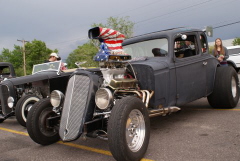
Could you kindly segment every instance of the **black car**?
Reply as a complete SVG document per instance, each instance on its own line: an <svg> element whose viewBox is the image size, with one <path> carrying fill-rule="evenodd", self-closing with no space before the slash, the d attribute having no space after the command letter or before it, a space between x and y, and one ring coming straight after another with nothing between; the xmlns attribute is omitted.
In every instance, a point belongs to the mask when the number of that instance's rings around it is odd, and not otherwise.
<svg viewBox="0 0 240 161"><path fill-rule="evenodd" d="M239 81L236 71L231 67L220 67L219 63L209 52L206 34L202 30L187 28L176 28L143 35L131 38L123 42L124 51L130 55L106 55L107 60L100 62L100 69L94 69L91 71L83 70L79 70L75 72L70 76L65 94L57 90L52 91L50 98L43 99L36 103L31 109L27 117L27 129L30 136L37 144L47 145L56 142L60 139L64 141L72 141L77 139L81 136L95 137L108 140L110 150L116 160L123 161L127 160L129 161L140 160L144 155L148 146L150 134L150 121L149 117L163 116L180 110L180 106L203 97L207 97L210 104L213 108L233 108L237 105L239 98ZM89 31L90 38L98 38L102 42L107 42L105 37L101 36L103 31L108 29L94 28ZM95 58L104 59L104 54ZM108 42L115 41L110 39ZM188 40L188 46L185 44Z"/></svg>
<svg viewBox="0 0 240 161"><path fill-rule="evenodd" d="M65 92L67 84L69 77L73 71L71 70L61 71L60 69L61 61L55 61L57 62L52 62L34 65L32 75L24 76L10 79L2 81L0 85L1 112L0 115L0 122L2 122L6 119L11 116L16 115L17 120L22 126L26 126L26 120L27 114L30 109L34 103L40 100L40 99L49 97L51 92L56 89Z"/></svg>
<svg viewBox="0 0 240 161"><path fill-rule="evenodd" d="M16 77L15 71L13 65L11 63L5 62L0 62L0 82L4 81L2 80L10 79Z"/></svg>

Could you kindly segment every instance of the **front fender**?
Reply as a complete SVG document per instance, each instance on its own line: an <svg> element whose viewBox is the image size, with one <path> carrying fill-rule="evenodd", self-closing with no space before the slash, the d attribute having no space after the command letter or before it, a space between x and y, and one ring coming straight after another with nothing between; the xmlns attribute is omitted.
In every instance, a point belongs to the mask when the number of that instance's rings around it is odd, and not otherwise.
<svg viewBox="0 0 240 161"><path fill-rule="evenodd" d="M3 114L6 115L12 112L13 110L13 109L8 107L7 100L9 96L13 97L14 101L15 99L15 103L16 105L17 95L16 97L16 92L12 83L10 83L12 82L7 80L3 82L2 82L0 86L0 94L1 106Z"/></svg>

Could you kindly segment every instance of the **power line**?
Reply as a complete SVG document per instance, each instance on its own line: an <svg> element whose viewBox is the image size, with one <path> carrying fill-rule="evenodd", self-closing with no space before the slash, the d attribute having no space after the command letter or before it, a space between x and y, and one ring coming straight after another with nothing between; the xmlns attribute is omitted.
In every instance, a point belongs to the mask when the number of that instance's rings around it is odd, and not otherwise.
<svg viewBox="0 0 240 161"><path fill-rule="evenodd" d="M157 0L159 1L156 1L146 4L142 6L137 7L129 10L127 10L121 13L114 15L115 16L116 16L127 13L132 11L137 10L141 8L143 8L151 5L157 3L161 2L161 0ZM100 20L98 21L102 21L106 19L107 18L104 18ZM58 32L54 32L54 33L58 33L63 31L56 31ZM82 25L81 28L83 26L87 26L87 23L86 25ZM49 33L46 33L43 35L47 34ZM70 29L69 27L68 30ZM75 28L74 26L73 28Z"/></svg>
<svg viewBox="0 0 240 161"><path fill-rule="evenodd" d="M215 27L212 28L214 29L221 28L222 27L229 26L235 24L240 23L240 21L236 21L236 22L231 23L219 26Z"/></svg>
<svg viewBox="0 0 240 161"><path fill-rule="evenodd" d="M204 2L203 2L193 5L187 7L174 11L164 14L160 15L161 16L156 16L151 18L139 21L134 24L136 24L151 20L157 18L165 16L171 14L181 11L194 7L201 5L205 3L207 3L211 1L212 1L214 0L209 0Z"/></svg>

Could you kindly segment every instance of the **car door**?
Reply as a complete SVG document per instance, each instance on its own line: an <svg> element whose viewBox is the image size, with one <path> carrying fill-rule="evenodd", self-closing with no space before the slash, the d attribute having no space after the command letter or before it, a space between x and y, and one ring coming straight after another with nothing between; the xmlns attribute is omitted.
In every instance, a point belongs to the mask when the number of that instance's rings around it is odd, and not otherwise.
<svg viewBox="0 0 240 161"><path fill-rule="evenodd" d="M200 37L195 33L189 33L188 32L187 37L184 41L179 38L175 38L175 45L177 41L179 43L184 47L180 47L180 51L179 49L178 52L182 52L184 56L179 56L175 55L175 68L176 72L177 96L177 103L175 103L179 106L205 96L206 90L206 67L208 64L204 58L203 58L201 53L199 50L199 46L197 38ZM186 41L190 41L190 45L186 45ZM177 55L183 55L181 54L177 53L179 54ZM188 53L191 52L191 54ZM185 51L188 50L187 52Z"/></svg>

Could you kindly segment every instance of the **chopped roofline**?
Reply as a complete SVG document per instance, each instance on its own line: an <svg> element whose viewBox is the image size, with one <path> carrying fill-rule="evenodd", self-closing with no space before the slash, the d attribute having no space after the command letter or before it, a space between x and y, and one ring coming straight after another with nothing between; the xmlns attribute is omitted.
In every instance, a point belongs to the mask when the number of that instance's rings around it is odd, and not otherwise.
<svg viewBox="0 0 240 161"><path fill-rule="evenodd" d="M178 28L174 28L163 30L153 32L140 35L129 38L123 41L123 46L127 45L141 41L147 41L145 40L155 39L162 35L173 35L183 32L196 32L203 31L203 30L191 27L176 27Z"/></svg>
<svg viewBox="0 0 240 161"><path fill-rule="evenodd" d="M196 31L195 30L201 31L202 30L190 27L175 27L177 28L173 28L161 30L148 33L144 34L131 37L127 39L126 40L139 37L142 36L150 35L151 34L164 32L169 31L174 31L175 30L177 32L190 30L188 31L192 30Z"/></svg>

